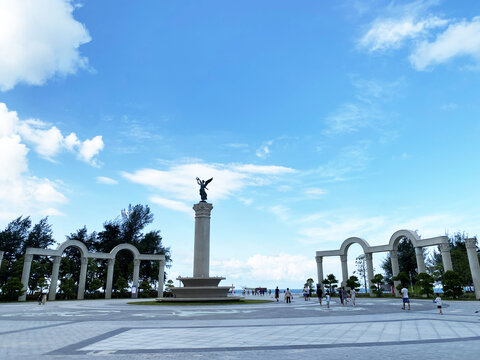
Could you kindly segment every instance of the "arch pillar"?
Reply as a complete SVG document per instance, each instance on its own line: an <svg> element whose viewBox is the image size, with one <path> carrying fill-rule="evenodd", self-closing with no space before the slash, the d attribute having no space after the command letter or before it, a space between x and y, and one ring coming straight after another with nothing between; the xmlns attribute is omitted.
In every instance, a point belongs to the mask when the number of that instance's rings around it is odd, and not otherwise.
<svg viewBox="0 0 480 360"><path fill-rule="evenodd" d="M471 238L465 240L465 243L471 272L474 285L476 299L480 299L480 269L477 252L476 239Z"/></svg>
<svg viewBox="0 0 480 360"><path fill-rule="evenodd" d="M0 251L0 268L1 270L2 259L3 261L4 252L2 251Z"/></svg>
<svg viewBox="0 0 480 360"><path fill-rule="evenodd" d="M450 247L449 243L442 243L441 245L440 243L440 248L442 259L443 267L445 272L446 271L453 270L453 267L451 257Z"/></svg>
<svg viewBox="0 0 480 360"><path fill-rule="evenodd" d="M113 275L114 269L115 259L110 259L108 260L107 273L107 277L105 293L105 298L107 299L111 299L112 293L112 289Z"/></svg>
<svg viewBox="0 0 480 360"><path fill-rule="evenodd" d="M49 292L48 300L50 301L54 301L56 297L56 294L58 279L59 270L61 261L61 256L54 256L53 259L52 273L51 278Z"/></svg>
<svg viewBox="0 0 480 360"><path fill-rule="evenodd" d="M390 256L392 268L392 276L394 277L398 276L399 270L398 258L398 254L397 250L391 250L390 252ZM394 281L394 292L396 297L400 296L400 294L398 290L397 289L397 285L399 285L401 281L395 280Z"/></svg>
<svg viewBox="0 0 480 360"><path fill-rule="evenodd" d="M342 286L345 286L346 288L346 282L348 278L348 267L347 260L347 256L346 254L344 255L340 255L341 262L342 268L342 274L343 282Z"/></svg>
<svg viewBox="0 0 480 360"><path fill-rule="evenodd" d="M316 256L315 259L316 259L317 267L317 284L320 284L322 291L324 291L324 286L323 282L324 278L323 269L323 256Z"/></svg>
<svg viewBox="0 0 480 360"><path fill-rule="evenodd" d="M415 247L415 252L417 265L418 273L426 273L425 262L424 260L423 249L422 247Z"/></svg>
<svg viewBox="0 0 480 360"><path fill-rule="evenodd" d="M158 285L157 293L158 297L163 297L164 281L164 275L165 261L160 260L159 263Z"/></svg>
<svg viewBox="0 0 480 360"><path fill-rule="evenodd" d="M134 285L137 289L137 293L138 293L138 289L139 283L138 285L139 279L139 274L140 262L142 262L138 259L134 259L133 278L133 287Z"/></svg>
<svg viewBox="0 0 480 360"><path fill-rule="evenodd" d="M33 255L27 253L24 257L24 261L21 280L25 293L22 295L18 297L18 301L26 301L26 296L28 289L28 284L30 275L31 265L33 259Z"/></svg>
<svg viewBox="0 0 480 360"><path fill-rule="evenodd" d="M85 288L86 280L87 273L88 259L87 257L81 257L81 265L79 282L77 295L77 299L80 300L84 299Z"/></svg>
<svg viewBox="0 0 480 360"><path fill-rule="evenodd" d="M373 263L373 254L371 253L365 253L366 262L367 268L367 276L369 285L369 289L368 290L369 296L373 296L371 289L372 289L372 284L373 286L372 280L374 276ZM367 291L367 289L364 290Z"/></svg>

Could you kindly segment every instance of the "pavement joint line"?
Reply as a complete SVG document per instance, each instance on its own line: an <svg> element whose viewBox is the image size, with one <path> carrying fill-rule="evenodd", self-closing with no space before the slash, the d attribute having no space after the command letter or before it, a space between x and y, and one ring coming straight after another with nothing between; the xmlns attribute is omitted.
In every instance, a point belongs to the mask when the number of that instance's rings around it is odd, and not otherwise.
<svg viewBox="0 0 480 360"><path fill-rule="evenodd" d="M316 344L294 345L262 346L237 347L205 348L192 348L170 349L166 348L152 349L115 350L110 353L119 355L126 354L166 353L201 353L242 351L289 350L327 349L328 348L344 348L367 347L377 347L401 345L430 344L475 341L480 340L480 336L474 336L476 337L434 339L420 340L391 341L383 342L346 343ZM104 353L107 350L77 350L72 353L63 352L70 347L66 347L46 354L47 355L92 355Z"/></svg>
<svg viewBox="0 0 480 360"><path fill-rule="evenodd" d="M74 323L78 323L75 321L69 321L67 322L58 323L54 324L51 324L40 326L33 327L29 328L19 329L15 330L7 331L0 332L0 335L4 335L9 334L23 332L28 331L32 331L42 329L59 326L72 324Z"/></svg>

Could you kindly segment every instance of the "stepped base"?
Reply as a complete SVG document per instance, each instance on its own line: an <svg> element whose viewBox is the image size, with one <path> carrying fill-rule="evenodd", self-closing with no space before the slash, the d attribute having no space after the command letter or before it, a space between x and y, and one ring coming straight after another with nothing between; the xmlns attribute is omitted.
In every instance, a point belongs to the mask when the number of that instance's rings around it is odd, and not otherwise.
<svg viewBox="0 0 480 360"><path fill-rule="evenodd" d="M227 297L222 297L216 298L212 297L206 298L173 298L169 297L163 298L157 298L156 301L161 302L176 302L180 303L185 302L210 302L215 301L236 302L240 301L243 297L235 296L231 296Z"/></svg>
<svg viewBox="0 0 480 360"><path fill-rule="evenodd" d="M182 281L185 287L174 287L169 290L173 293L173 298L165 298L166 300L156 300L161 301L169 301L174 298L174 301L228 301L235 300L234 297L228 297L228 293L231 287L225 286L218 286L221 280L226 279L223 277L179 277L176 279Z"/></svg>

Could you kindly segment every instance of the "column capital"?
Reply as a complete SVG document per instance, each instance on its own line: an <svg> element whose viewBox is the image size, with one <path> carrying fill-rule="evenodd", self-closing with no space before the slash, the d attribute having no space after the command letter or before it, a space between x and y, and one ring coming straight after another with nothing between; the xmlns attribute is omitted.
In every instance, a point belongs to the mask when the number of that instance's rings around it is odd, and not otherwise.
<svg viewBox="0 0 480 360"><path fill-rule="evenodd" d="M193 208L195 212L195 218L204 217L210 218L211 210L213 209L213 205L210 203L201 201L201 202L198 203L193 205Z"/></svg>
<svg viewBox="0 0 480 360"><path fill-rule="evenodd" d="M390 250L390 254L391 258L397 258L398 260L398 251L396 250Z"/></svg>
<svg viewBox="0 0 480 360"><path fill-rule="evenodd" d="M114 266L115 262L115 258L111 259L108 259L108 266Z"/></svg>
<svg viewBox="0 0 480 360"><path fill-rule="evenodd" d="M415 247L415 253L418 254L422 254L423 256L423 247L419 246L421 247Z"/></svg>
<svg viewBox="0 0 480 360"><path fill-rule="evenodd" d="M347 255L340 255L340 258L342 262L347 262Z"/></svg>
<svg viewBox="0 0 480 360"><path fill-rule="evenodd" d="M53 264L60 264L61 260L61 256L54 256L53 259Z"/></svg>
<svg viewBox="0 0 480 360"><path fill-rule="evenodd" d="M372 258L372 253L365 253L365 257L367 261L371 261L373 257Z"/></svg>
<svg viewBox="0 0 480 360"><path fill-rule="evenodd" d="M134 266L139 266L141 261L140 259L134 259Z"/></svg>
<svg viewBox="0 0 480 360"><path fill-rule="evenodd" d="M323 256L316 256L315 258L317 263L322 263L323 261Z"/></svg>
<svg viewBox="0 0 480 360"><path fill-rule="evenodd" d="M26 254L24 257L24 261L27 262L32 262L33 258L33 254Z"/></svg>
<svg viewBox="0 0 480 360"><path fill-rule="evenodd" d="M81 265L87 265L88 263L88 257L81 257Z"/></svg>
<svg viewBox="0 0 480 360"><path fill-rule="evenodd" d="M443 253L448 252L450 252L450 247L449 243L443 243L439 244L440 251Z"/></svg>
<svg viewBox="0 0 480 360"><path fill-rule="evenodd" d="M467 249L472 248L476 250L476 240L475 238L465 239L465 244Z"/></svg>

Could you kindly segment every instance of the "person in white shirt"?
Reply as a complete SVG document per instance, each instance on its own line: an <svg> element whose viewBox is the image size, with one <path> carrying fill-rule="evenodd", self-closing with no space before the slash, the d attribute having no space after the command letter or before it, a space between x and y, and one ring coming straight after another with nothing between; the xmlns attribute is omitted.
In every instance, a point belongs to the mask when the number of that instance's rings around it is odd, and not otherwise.
<svg viewBox="0 0 480 360"><path fill-rule="evenodd" d="M401 290L403 302L403 305L402 309L405 310L405 304L408 304L408 310L410 310L410 302L408 294L408 289L405 287L404 286Z"/></svg>
<svg viewBox="0 0 480 360"><path fill-rule="evenodd" d="M436 296L437 296L435 300L434 301L437 305L438 310L439 308L439 313L442 314L443 314L442 309L442 300L440 296L441 295L437 293Z"/></svg>
<svg viewBox="0 0 480 360"><path fill-rule="evenodd" d="M356 292L354 288L353 288L351 289L350 290L350 297L353 304L353 306L355 306L356 296Z"/></svg>

